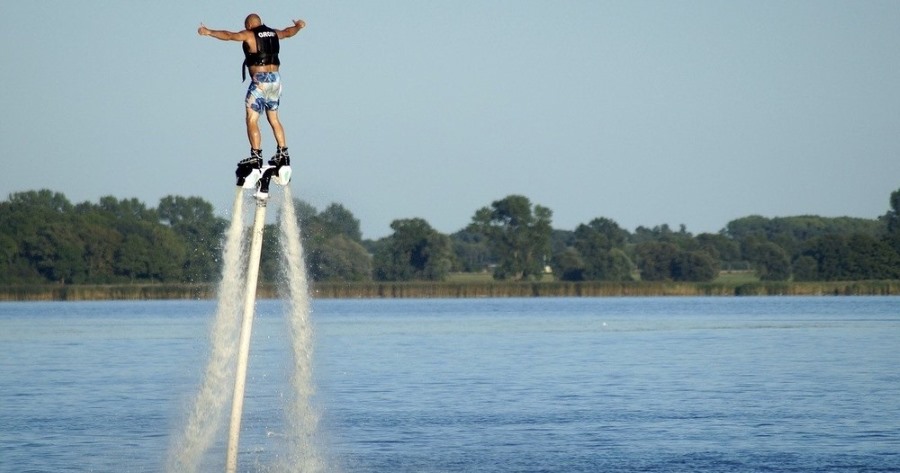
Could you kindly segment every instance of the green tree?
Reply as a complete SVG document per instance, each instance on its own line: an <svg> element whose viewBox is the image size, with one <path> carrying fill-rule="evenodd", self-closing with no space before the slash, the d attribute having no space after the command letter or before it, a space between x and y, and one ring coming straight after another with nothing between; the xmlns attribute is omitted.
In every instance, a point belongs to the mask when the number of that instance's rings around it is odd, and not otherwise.
<svg viewBox="0 0 900 473"><path fill-rule="evenodd" d="M631 242L637 244L649 242L662 242L671 243L681 248L690 249L693 244L693 237L691 233L687 231L685 225L681 224L677 232L672 230L667 223L650 228L640 226L636 228L634 233L629 237Z"/></svg>
<svg viewBox="0 0 900 473"><path fill-rule="evenodd" d="M900 256L884 241L865 234L858 234L853 236L826 235L808 242L802 254L814 260L818 269L818 280L856 280L879 279L895 279L900 278Z"/></svg>
<svg viewBox="0 0 900 473"><path fill-rule="evenodd" d="M604 217L592 219L587 225L579 226L586 227L597 235L601 237L604 242L603 247L608 250L615 248L623 248L630 236L627 230L621 228L614 220ZM576 228L576 233L579 231Z"/></svg>
<svg viewBox="0 0 900 473"><path fill-rule="evenodd" d="M144 203L135 198L125 199L118 199L112 196L105 196L100 198L98 206L101 211L113 217L114 220L129 222L141 221L144 222L158 222L158 215L154 209L147 208Z"/></svg>
<svg viewBox="0 0 900 473"><path fill-rule="evenodd" d="M317 220L318 210L313 205L300 199L293 199L294 209L303 242L307 245L309 239L313 238L313 234L324 233L321 223Z"/></svg>
<svg viewBox="0 0 900 473"><path fill-rule="evenodd" d="M464 229L450 235L455 257L454 271L469 272L480 272L486 269L493 261L491 252L486 237L480 233L472 231L468 229Z"/></svg>
<svg viewBox="0 0 900 473"><path fill-rule="evenodd" d="M340 204L336 203L332 203L318 214L318 219L325 228L325 232L330 236L335 235L343 235L352 241L359 242L363 241L359 222L350 211Z"/></svg>
<svg viewBox="0 0 900 473"><path fill-rule="evenodd" d="M121 240L110 234L108 242L118 241L114 251L110 248L104 248L103 252L113 254L112 269L115 279L137 282L142 281L169 282L181 281L187 252L185 242L172 228L162 224L157 210L148 207L137 199L120 199L110 196L105 196L100 199L97 205L80 205L79 210L86 220L95 224L106 225L121 235Z"/></svg>
<svg viewBox="0 0 900 473"><path fill-rule="evenodd" d="M750 260L760 279L766 281L784 281L789 279L791 275L791 268L790 259L786 251L778 245L772 242L763 242L755 248L754 257Z"/></svg>
<svg viewBox="0 0 900 473"><path fill-rule="evenodd" d="M718 273L717 261L704 250L682 250L673 243L650 241L637 245L635 250L638 257L638 266L642 280L655 281L673 280L678 281L709 281L715 278Z"/></svg>
<svg viewBox="0 0 900 473"><path fill-rule="evenodd" d="M616 248L612 248L606 257L607 260L604 267L604 271L605 280L616 281L632 281L632 271L635 266L632 261L622 249Z"/></svg>
<svg viewBox="0 0 900 473"><path fill-rule="evenodd" d="M83 203L73 207L64 196L46 191L38 191L11 196L10 202L2 207L18 208L9 214L17 229L14 233L22 243L18 257L30 264L44 280L62 283L102 283L120 281L178 281L182 273L185 245L171 229L160 224L156 210L148 208L136 199L119 199L109 196L101 198L97 204Z"/></svg>
<svg viewBox="0 0 900 473"><path fill-rule="evenodd" d="M167 223L174 232L183 240L186 252L182 270L183 279L187 281L207 282L216 280L220 271L219 256L222 247L221 243L227 223L224 219L215 216L213 207L210 203L199 197L183 197L170 195L161 199L157 211L160 220Z"/></svg>
<svg viewBox="0 0 900 473"><path fill-rule="evenodd" d="M900 255L883 240L875 238L867 234L860 233L848 237L849 261L845 264L848 268L848 275L854 280L865 280L896 279L900 278Z"/></svg>
<svg viewBox="0 0 900 473"><path fill-rule="evenodd" d="M586 265L581 255L578 250L570 246L554 254L552 261L552 265L554 273L560 280L567 281L582 281L586 279L585 274Z"/></svg>
<svg viewBox="0 0 900 473"><path fill-rule="evenodd" d="M792 268L792 273L795 281L814 281L819 279L818 269L818 265L815 259L808 255L802 255L794 261Z"/></svg>
<svg viewBox="0 0 900 473"><path fill-rule="evenodd" d="M111 283L116 281L113 264L116 252L123 240L123 236L115 229L105 225L90 222L86 222L79 230L84 244L84 251L83 256L86 267L86 282L95 283Z"/></svg>
<svg viewBox="0 0 900 473"><path fill-rule="evenodd" d="M63 284L77 282L83 282L86 277L85 267L82 257L84 242L77 231L78 221L73 212L74 207L64 195L46 190L17 193L10 195L9 201L0 208L0 216L3 222L1 231L14 242L15 246L7 245L7 269L16 278L14 282L54 282Z"/></svg>
<svg viewBox="0 0 900 473"><path fill-rule="evenodd" d="M623 230L612 220L604 218L593 219L588 225L579 225L574 232L574 246L580 256L583 266L580 276L585 280L599 280L622 281L631 279L631 262L621 249L623 248L628 236L627 232Z"/></svg>
<svg viewBox="0 0 900 473"><path fill-rule="evenodd" d="M647 281L662 281L672 278L671 270L672 264L680 250L674 243L647 241L636 246L635 250L637 257L637 262L640 273L641 279Z"/></svg>
<svg viewBox="0 0 900 473"><path fill-rule="evenodd" d="M885 225L885 229L886 233L885 238L886 243L893 248L896 253L900 254L900 189L891 193L889 202L890 206L890 210L881 218Z"/></svg>
<svg viewBox="0 0 900 473"><path fill-rule="evenodd" d="M308 271L311 279L318 281L359 281L371 279L372 259L369 252L362 246L360 224L350 211L340 204L333 203L320 213L313 205L295 198L294 207L303 244Z"/></svg>
<svg viewBox="0 0 900 473"><path fill-rule="evenodd" d="M82 256L84 251L84 243L77 235L72 224L64 219L58 219L41 226L32 238L25 240L26 255L33 263L39 272L46 280L63 284L84 282L86 270Z"/></svg>
<svg viewBox="0 0 900 473"><path fill-rule="evenodd" d="M890 209L883 218L887 227L887 231L891 233L900 232L900 189L897 190L892 192L889 201Z"/></svg>
<svg viewBox="0 0 900 473"><path fill-rule="evenodd" d="M728 266L741 260L741 252L740 245L733 239L721 234L702 233L695 237L699 249L705 251L717 261L720 266Z"/></svg>
<svg viewBox="0 0 900 473"><path fill-rule="evenodd" d="M131 281L151 281L164 282L181 280L185 249L183 243L171 229L148 222L133 222L124 233L125 237L119 249L115 255L115 272Z"/></svg>
<svg viewBox="0 0 900 473"><path fill-rule="evenodd" d="M199 197L186 197L170 195L161 199L157 208L157 213L160 220L168 223L172 228L181 226L188 227L193 227L203 225L215 226L220 224L220 219L216 218L212 204Z"/></svg>
<svg viewBox="0 0 900 473"><path fill-rule="evenodd" d="M317 281L366 281L371 278L372 270L372 259L364 247L358 242L351 239L344 234L338 234L328 240L328 244L323 247L318 257Z"/></svg>
<svg viewBox="0 0 900 473"><path fill-rule="evenodd" d="M725 234L741 244L746 249L767 241L777 244L786 251L789 256L795 256L799 254L804 242L826 235L839 235L848 236L853 234L860 233L876 236L883 232L883 224L877 220L846 217L828 218L808 215L802 216L768 218L754 215L729 222L726 226ZM745 254L745 258L752 261L756 257ZM755 242L749 246L747 242Z"/></svg>
<svg viewBox="0 0 900 473"><path fill-rule="evenodd" d="M385 281L431 280L436 281L445 280L452 266L453 251L450 239L432 228L423 218L393 220L391 224L394 233L388 237L375 255L373 269L375 279Z"/></svg>
<svg viewBox="0 0 900 473"><path fill-rule="evenodd" d="M485 207L478 210L473 217L470 229L485 235L492 253L497 259L497 265L493 274L496 279L537 279L542 276L544 267L549 260L550 252L551 225L552 211L539 205L532 206L531 202L525 197L520 195L510 195L503 199L493 202L490 207Z"/></svg>
<svg viewBox="0 0 900 473"><path fill-rule="evenodd" d="M7 284L17 280L14 269L14 263L19 251L17 243L10 237L0 231L0 283Z"/></svg>
<svg viewBox="0 0 900 473"><path fill-rule="evenodd" d="M61 215L70 213L73 209L71 202L63 194L44 189L37 191L29 191L11 194L9 198L9 204L15 207L27 209L31 212L44 214Z"/></svg>
<svg viewBox="0 0 900 473"><path fill-rule="evenodd" d="M671 263L670 277L676 281L688 281L703 282L712 281L718 274L718 268L716 260L705 251L699 250L697 251L681 251L676 254Z"/></svg>

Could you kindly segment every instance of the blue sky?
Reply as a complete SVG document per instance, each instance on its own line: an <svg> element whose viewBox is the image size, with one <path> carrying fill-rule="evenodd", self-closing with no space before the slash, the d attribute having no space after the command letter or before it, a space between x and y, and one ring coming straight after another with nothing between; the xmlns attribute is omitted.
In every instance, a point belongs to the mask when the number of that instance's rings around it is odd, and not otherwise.
<svg viewBox="0 0 900 473"><path fill-rule="evenodd" d="M246 14L257 11L268 25L282 29L301 17L308 27L282 45L284 93L281 112L294 167L293 195L322 208L334 201L344 204L361 222L364 238L388 236L393 219L420 217L447 234L465 227L477 209L513 193L554 210L553 227L570 230L597 217L610 217L624 227L684 224L694 233L719 231L729 220L753 214L772 217L805 214L873 218L887 212L889 195L900 183L900 1L648 1L412 0L299 2L277 1L120 2L51 0L3 3L0 60L7 78L0 97L6 108L0 133L3 165L0 194L45 188L64 193L74 202L95 201L101 196L136 197L154 208L165 195L201 196L227 216L233 194L233 163L247 155L239 45L196 35L201 20L210 28L239 30ZM269 157L275 148L269 127L263 123L264 154Z"/></svg>

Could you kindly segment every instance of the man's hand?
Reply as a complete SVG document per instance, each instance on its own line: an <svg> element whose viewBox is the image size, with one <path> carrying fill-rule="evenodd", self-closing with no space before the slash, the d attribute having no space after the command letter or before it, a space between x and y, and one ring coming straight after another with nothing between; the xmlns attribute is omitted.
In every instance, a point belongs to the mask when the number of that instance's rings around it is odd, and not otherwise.
<svg viewBox="0 0 900 473"><path fill-rule="evenodd" d="M207 28L202 22L198 30L198 34L204 36L209 36L222 41L245 41L252 38L252 33L246 30L238 32L233 32L225 30L214 30Z"/></svg>
<svg viewBox="0 0 900 473"><path fill-rule="evenodd" d="M292 20L293 25L282 30L278 30L278 39L283 39L292 37L298 33L301 29L305 27L306 23L302 20Z"/></svg>

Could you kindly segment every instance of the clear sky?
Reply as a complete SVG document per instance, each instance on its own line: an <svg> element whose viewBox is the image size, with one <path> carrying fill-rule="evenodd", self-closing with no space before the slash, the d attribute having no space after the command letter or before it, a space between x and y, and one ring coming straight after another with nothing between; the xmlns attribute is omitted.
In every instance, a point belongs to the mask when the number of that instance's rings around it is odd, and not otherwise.
<svg viewBox="0 0 900 473"><path fill-rule="evenodd" d="M41 0L0 5L3 64L0 195L45 188L64 193L72 202L97 201L100 196L135 197L154 208L165 195L201 196L227 216L233 194L233 165L249 153L244 125L241 45L196 35L201 20L210 28L240 30L245 16L255 10L268 25L282 29L303 18L308 27L282 44L282 75L285 87L281 112L294 167L293 194L320 208L339 201L361 221L364 238L388 236L393 219L422 217L440 232L452 233L466 226L477 209L514 193L553 210L553 227L570 230L597 217L612 218L624 227L684 224L694 233L719 231L729 220L754 214L772 217L804 214L874 218L887 212L889 195L900 186L900 1L674 1L526 0L240 1L150 2ZM264 157L275 152L271 130L262 122Z"/></svg>

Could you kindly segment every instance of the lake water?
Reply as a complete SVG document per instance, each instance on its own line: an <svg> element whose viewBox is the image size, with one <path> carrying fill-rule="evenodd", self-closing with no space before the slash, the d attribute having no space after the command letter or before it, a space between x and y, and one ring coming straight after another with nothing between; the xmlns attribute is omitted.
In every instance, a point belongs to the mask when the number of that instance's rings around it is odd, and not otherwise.
<svg viewBox="0 0 900 473"><path fill-rule="evenodd" d="M321 418L314 439L324 450L329 472L569 472L900 471L900 297L773 298L646 298L422 300L317 300L313 302L315 408ZM152 302L0 303L0 472L163 472L168 451L203 376L215 301L156 301ZM280 301L260 301L254 327L240 454L240 471L271 471L284 446L283 407L291 361ZM206 457L203 471L223 471L225 430Z"/></svg>

